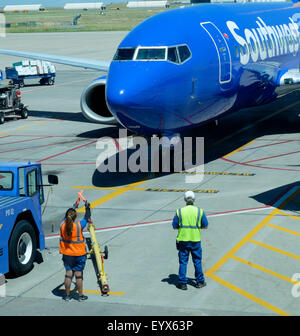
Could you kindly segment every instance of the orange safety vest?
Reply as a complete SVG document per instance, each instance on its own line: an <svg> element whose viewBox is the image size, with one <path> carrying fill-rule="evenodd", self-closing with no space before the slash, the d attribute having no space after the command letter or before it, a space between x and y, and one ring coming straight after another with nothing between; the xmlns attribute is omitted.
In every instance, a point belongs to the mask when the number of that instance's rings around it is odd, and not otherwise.
<svg viewBox="0 0 300 336"><path fill-rule="evenodd" d="M81 256L86 255L86 248L84 239L81 228L81 225L79 221L77 223L73 222L72 234L71 236L67 236L65 230L65 220L63 220L60 225L60 248L59 246L60 253L65 255L72 256Z"/></svg>

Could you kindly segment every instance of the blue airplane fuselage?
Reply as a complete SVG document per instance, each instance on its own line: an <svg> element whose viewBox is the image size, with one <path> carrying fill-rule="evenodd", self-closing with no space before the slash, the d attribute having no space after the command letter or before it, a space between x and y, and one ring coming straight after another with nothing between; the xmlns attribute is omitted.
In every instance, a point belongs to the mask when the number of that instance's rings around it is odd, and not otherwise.
<svg viewBox="0 0 300 336"><path fill-rule="evenodd" d="M120 123L134 132L145 134L172 134L181 132L219 118L226 113L235 111L242 108L271 102L278 96L275 90L279 85L280 76L290 69L299 69L300 37L297 22L300 15L300 7L290 2L268 3L226 4L205 4L170 10L153 16L142 23L130 32L120 44L115 57L111 63L107 78L106 91L106 99L110 110Z"/></svg>

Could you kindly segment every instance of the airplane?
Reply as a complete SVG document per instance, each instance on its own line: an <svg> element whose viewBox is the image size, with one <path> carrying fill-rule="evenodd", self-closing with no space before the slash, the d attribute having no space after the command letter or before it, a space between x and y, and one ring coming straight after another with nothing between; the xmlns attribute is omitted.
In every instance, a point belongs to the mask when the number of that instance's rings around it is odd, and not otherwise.
<svg viewBox="0 0 300 336"><path fill-rule="evenodd" d="M300 54L300 2L295 2L211 4L203 4L169 10L152 16L134 28L121 42L111 62L53 55L0 49L0 53L4 54L37 59L107 72L107 76L97 78L86 87L81 96L81 109L85 117L94 122L104 124L118 123L132 132L149 136L154 135L171 137L184 131L218 119L226 114L247 107L269 103L280 97L300 88L299 58Z"/></svg>

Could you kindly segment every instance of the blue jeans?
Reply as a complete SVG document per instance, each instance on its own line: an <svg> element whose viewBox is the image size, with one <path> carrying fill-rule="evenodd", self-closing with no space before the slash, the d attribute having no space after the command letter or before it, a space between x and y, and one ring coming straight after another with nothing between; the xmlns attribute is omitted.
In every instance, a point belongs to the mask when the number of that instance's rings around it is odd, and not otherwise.
<svg viewBox="0 0 300 336"><path fill-rule="evenodd" d="M197 283L201 282L201 283L205 281L202 269L202 253L201 242L179 242L177 245L178 250L179 264L179 270L178 279L180 284L186 284L187 282L186 274L187 270L187 266L189 259L189 253L191 253L195 269L195 275L196 281Z"/></svg>

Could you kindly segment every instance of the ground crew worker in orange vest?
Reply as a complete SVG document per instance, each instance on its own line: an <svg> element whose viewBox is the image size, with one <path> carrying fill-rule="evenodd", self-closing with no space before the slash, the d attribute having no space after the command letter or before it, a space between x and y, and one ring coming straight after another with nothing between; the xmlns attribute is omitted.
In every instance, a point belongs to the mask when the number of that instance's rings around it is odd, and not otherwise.
<svg viewBox="0 0 300 336"><path fill-rule="evenodd" d="M76 285L79 295L79 301L83 301L89 298L83 294L83 272L87 258L85 242L82 232L87 224L90 217L90 207L88 203L85 204L86 210L84 219L76 222L77 213L74 208L69 208L66 213L65 217L60 225L60 242L59 251L63 256L62 258L66 271L64 283L66 292L64 298L65 301L70 301L70 289L73 277L75 272Z"/></svg>

